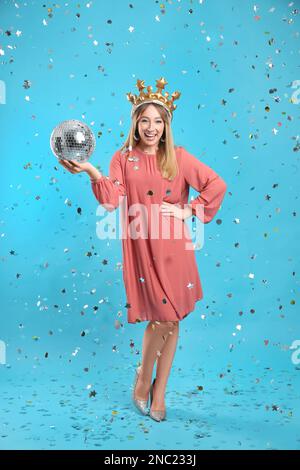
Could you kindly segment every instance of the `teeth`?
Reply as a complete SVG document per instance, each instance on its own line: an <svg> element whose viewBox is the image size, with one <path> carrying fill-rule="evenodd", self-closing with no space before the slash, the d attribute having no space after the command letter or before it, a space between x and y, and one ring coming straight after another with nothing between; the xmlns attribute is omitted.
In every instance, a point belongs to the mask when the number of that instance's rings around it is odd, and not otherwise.
<svg viewBox="0 0 300 470"><path fill-rule="evenodd" d="M145 133L146 136L151 137L153 137L157 134L151 134Z"/></svg>

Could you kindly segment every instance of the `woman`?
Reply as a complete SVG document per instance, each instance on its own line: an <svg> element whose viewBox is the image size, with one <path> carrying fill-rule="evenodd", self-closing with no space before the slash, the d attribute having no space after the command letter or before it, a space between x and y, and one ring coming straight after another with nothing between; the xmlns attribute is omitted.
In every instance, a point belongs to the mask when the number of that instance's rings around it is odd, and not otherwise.
<svg viewBox="0 0 300 470"><path fill-rule="evenodd" d="M152 419L159 421L166 419L166 410L164 398L168 379L176 349L179 330L179 322L194 310L195 304L203 295L194 253L185 220L194 214L204 223L210 222L218 211L226 191L226 182L209 167L181 147L174 146L171 128L171 122L176 105L172 102L180 96L180 92L173 92L171 100L161 92L167 82L162 78L157 82L157 91L153 93L151 87L147 87L147 94L144 90L144 81L137 80L139 95L127 94L128 99L133 103L131 128L126 142L112 157L109 177L104 176L89 162L79 164L73 161L60 160L61 164L72 173L86 172L90 177L92 189L97 200L109 211L116 209L125 198L126 215L122 218L126 236L122 239L123 261L123 276L127 297L128 323L148 321L143 340L142 363L136 371L132 397L134 405L144 414L149 414ZM189 186L202 193L188 204ZM153 368L156 361L156 377L151 385ZM137 204L140 217L137 225L135 216ZM178 225L185 233L178 238ZM150 411L147 406L150 394ZM163 232L156 233L161 228Z"/></svg>

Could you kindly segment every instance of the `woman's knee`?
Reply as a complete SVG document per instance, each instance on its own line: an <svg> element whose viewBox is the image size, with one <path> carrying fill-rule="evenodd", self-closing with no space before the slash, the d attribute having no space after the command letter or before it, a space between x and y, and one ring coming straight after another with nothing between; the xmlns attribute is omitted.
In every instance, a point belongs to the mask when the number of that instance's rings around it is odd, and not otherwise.
<svg viewBox="0 0 300 470"><path fill-rule="evenodd" d="M177 326L178 328L178 321L159 321L161 322L155 321L154 323L157 328L164 331L173 331Z"/></svg>
<svg viewBox="0 0 300 470"><path fill-rule="evenodd" d="M174 329L177 327L178 327L179 322L177 321L170 321L166 322L168 327Z"/></svg>

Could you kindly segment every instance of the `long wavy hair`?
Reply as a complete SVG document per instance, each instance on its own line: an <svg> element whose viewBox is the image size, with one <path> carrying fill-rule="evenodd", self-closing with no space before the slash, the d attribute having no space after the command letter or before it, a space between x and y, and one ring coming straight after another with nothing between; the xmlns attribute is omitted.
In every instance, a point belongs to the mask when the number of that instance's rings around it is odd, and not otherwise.
<svg viewBox="0 0 300 470"><path fill-rule="evenodd" d="M160 140L156 156L157 162L157 166L163 178L168 178L169 180L173 180L179 172L175 150L176 146L174 144L171 126L171 120L167 111L164 107L156 103L144 103L136 109L132 117L131 127L127 138L120 150L123 152L129 151L128 157L133 151L139 141L135 141L134 137L136 130L138 134L138 120L145 109L151 104L156 107L156 108L164 122L164 131L162 135L164 142Z"/></svg>

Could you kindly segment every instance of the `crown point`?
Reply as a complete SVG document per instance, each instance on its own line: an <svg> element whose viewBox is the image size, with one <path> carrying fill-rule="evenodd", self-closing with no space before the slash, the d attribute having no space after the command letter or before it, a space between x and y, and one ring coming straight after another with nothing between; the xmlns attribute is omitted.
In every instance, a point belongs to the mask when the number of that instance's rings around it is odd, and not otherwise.
<svg viewBox="0 0 300 470"><path fill-rule="evenodd" d="M172 104L174 100L179 99L181 93L177 91L173 92L170 100L169 98L170 94L166 91L162 95L162 90L168 82L167 82L163 76L158 80L156 80L156 85L157 89L156 92L152 92L152 86L145 86L144 80L137 80L136 86L139 90L139 95L133 95L131 92L127 93L127 99L131 101L134 107L138 106L143 103L147 102L151 103L151 101L156 102L160 102L160 104L166 108L171 116L172 118L172 112L176 109L176 105ZM147 92L143 92L144 88L146 88Z"/></svg>
<svg viewBox="0 0 300 470"><path fill-rule="evenodd" d="M169 83L164 79L166 78L162 77L158 80L157 81L157 86L159 86L159 88L163 88Z"/></svg>
<svg viewBox="0 0 300 470"><path fill-rule="evenodd" d="M144 81L145 80L139 80L138 78L136 86L139 90L140 91L141 91L145 88Z"/></svg>

